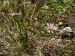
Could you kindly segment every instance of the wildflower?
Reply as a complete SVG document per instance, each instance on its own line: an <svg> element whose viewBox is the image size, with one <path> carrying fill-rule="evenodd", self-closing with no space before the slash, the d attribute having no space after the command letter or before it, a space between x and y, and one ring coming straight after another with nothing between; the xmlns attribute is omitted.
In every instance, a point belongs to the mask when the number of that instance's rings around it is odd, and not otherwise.
<svg viewBox="0 0 75 56"><path fill-rule="evenodd" d="M53 23L47 23L47 27L46 27L49 33L55 31L53 30L57 30L57 27L53 25L55 24Z"/></svg>

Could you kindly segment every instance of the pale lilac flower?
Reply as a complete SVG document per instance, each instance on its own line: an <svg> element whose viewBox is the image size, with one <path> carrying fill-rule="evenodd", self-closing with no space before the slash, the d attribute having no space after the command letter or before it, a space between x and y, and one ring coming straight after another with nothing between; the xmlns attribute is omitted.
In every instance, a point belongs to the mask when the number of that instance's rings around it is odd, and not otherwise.
<svg viewBox="0 0 75 56"><path fill-rule="evenodd" d="M47 27L46 27L49 33L55 31L53 30L57 30L57 27L53 24L55 23L47 23Z"/></svg>

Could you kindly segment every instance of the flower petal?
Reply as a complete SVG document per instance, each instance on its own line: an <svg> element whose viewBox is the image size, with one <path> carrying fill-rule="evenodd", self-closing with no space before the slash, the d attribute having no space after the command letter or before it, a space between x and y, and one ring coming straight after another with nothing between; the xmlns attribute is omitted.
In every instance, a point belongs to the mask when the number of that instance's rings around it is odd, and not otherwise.
<svg viewBox="0 0 75 56"><path fill-rule="evenodd" d="M53 30L57 30L57 27L53 26Z"/></svg>
<svg viewBox="0 0 75 56"><path fill-rule="evenodd" d="M47 25L48 28L50 26L48 22Z"/></svg>
<svg viewBox="0 0 75 56"><path fill-rule="evenodd" d="M48 30L49 33L52 31Z"/></svg>
<svg viewBox="0 0 75 56"><path fill-rule="evenodd" d="M50 27L52 25L50 22Z"/></svg>
<svg viewBox="0 0 75 56"><path fill-rule="evenodd" d="M54 26L54 23L50 24L53 26Z"/></svg>

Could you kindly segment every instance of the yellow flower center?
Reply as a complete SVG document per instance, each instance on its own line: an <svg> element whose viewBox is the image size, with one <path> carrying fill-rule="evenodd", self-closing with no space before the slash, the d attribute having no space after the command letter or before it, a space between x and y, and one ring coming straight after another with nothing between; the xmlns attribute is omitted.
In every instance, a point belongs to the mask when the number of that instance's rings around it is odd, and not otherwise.
<svg viewBox="0 0 75 56"><path fill-rule="evenodd" d="M53 27L51 26L48 28L51 30L53 30Z"/></svg>

